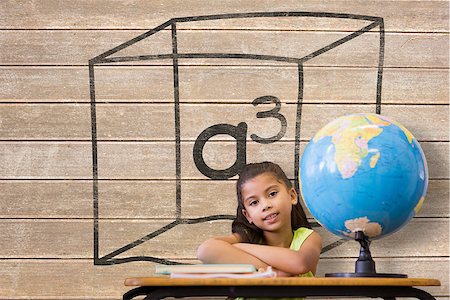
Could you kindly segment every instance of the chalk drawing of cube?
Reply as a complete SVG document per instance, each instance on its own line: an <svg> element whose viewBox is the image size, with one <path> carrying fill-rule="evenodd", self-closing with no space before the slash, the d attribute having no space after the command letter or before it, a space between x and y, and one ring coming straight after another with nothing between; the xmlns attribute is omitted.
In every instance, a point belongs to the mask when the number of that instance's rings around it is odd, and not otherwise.
<svg viewBox="0 0 450 300"><path fill-rule="evenodd" d="M341 104L366 103L365 109L380 113L384 44L384 25L381 17L323 12L259 12L174 18L89 60L92 131L94 226L94 263L100 265L116 264L134 261L148 261L171 264L178 258L192 255L196 244L206 237L192 238L200 223L207 227L200 229L212 235L216 232L210 221L232 220L236 201L233 192L236 175L244 163L267 160L279 163L298 188L298 164L302 144L307 142L316 128L308 128L317 116L308 114L308 109L323 102L334 104L323 108L336 110L336 118L341 112L335 109ZM192 240L191 248L187 253L175 249L180 239ZM311 28L324 28L319 34ZM306 117L313 120L302 122ZM170 238L163 237L171 232Z"/></svg>

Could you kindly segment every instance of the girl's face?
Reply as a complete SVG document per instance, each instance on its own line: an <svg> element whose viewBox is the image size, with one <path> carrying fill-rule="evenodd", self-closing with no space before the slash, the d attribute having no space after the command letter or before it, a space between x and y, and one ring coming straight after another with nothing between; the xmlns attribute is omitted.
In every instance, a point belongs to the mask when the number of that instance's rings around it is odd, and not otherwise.
<svg viewBox="0 0 450 300"><path fill-rule="evenodd" d="M259 228L265 231L276 231L284 226L291 226L291 214L292 206L298 202L297 195L294 188L289 189L271 173L263 173L245 182L241 188L241 200L244 206L243 213L249 222L254 224Z"/></svg>

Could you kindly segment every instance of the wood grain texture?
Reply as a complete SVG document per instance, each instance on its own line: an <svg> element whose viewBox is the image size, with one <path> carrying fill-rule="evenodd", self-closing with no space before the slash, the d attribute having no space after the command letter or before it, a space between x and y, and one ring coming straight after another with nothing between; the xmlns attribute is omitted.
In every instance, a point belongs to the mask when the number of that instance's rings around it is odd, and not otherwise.
<svg viewBox="0 0 450 300"><path fill-rule="evenodd" d="M92 160L91 155L92 151L90 143L72 143L62 142L50 143L40 142L36 143L10 142L0 143L0 148L3 155L0 167L0 176L4 179L8 178L13 179L27 178L68 179L90 179L92 170Z"/></svg>
<svg viewBox="0 0 450 300"><path fill-rule="evenodd" d="M1 30L0 35L0 43L4 45L1 58L1 65L43 65L56 66L88 65L88 60L143 33L143 30L123 31L74 31L69 33L65 31L39 30L30 35L26 30ZM268 55L301 58L314 51L350 34L350 32L284 31L198 30L179 30L178 35L178 53L235 53ZM385 48L386 57L384 67L446 68L448 64L448 35L441 33L387 33ZM338 66L353 67L377 67L379 51L379 32L368 32L308 62L308 66L334 67ZM172 54L171 35L170 30L165 30L111 56L114 57L165 54ZM254 60L220 59L196 59L179 61L182 65L190 64L203 65L218 64L223 65L276 64L270 61L258 62ZM155 61L141 61L133 63L137 65L156 64L171 65L170 60L157 60Z"/></svg>
<svg viewBox="0 0 450 300"><path fill-rule="evenodd" d="M182 87L180 91L180 99L184 102L214 102L218 101L239 102L252 100L266 93L284 95L283 98L291 102L297 102L297 81L292 79L297 77L297 69L285 67L243 67L205 66L203 67L186 67L182 69L193 83ZM88 69L83 67L0 67L0 102L66 102L89 103ZM103 67L96 69L96 102L162 102L173 103L173 86L172 71L170 67L154 66L156 67ZM328 68L325 73L321 67L305 67L305 78L304 101L319 103L375 103L376 71L371 69L349 68ZM385 69L383 73L382 103L413 104L448 104L448 89L449 75L445 69ZM233 87L234 94L220 88L224 82ZM194 84L206 79L207 85ZM268 74L272 83L266 87ZM243 75L248 82L242 82Z"/></svg>
<svg viewBox="0 0 450 300"><path fill-rule="evenodd" d="M54 220L6 219L0 221L1 227L0 231L5 238L0 258L21 258L25 259L42 258L92 258L92 242L93 224L91 220ZM448 220L437 218L415 218L400 231L382 239L374 241L371 246L371 252L374 257L407 257L411 258L424 257L445 257L449 255L448 242ZM227 235L231 234L231 220L221 220L194 224L181 224L139 245L121 253L116 257L121 258L137 256L149 256L174 260L185 259L195 259L197 246L211 236ZM143 219L139 220L131 219L104 219L100 215L99 224L99 239L100 255L104 256L149 234L172 222L176 218L170 219ZM322 254L322 257L333 258L356 257L359 252L359 244L353 241L349 241ZM338 237L320 227L315 229L321 235L325 246L338 241ZM198 234L192 235L192 231Z"/></svg>
<svg viewBox="0 0 450 300"><path fill-rule="evenodd" d="M0 142L0 149L5 157L0 166L0 179L92 179L92 172L91 143L85 142ZM98 142L98 155L99 179L175 179L175 146L173 142ZM253 162L265 160L273 160L279 163L290 178L294 178L294 142L289 141L263 145L252 142L247 145L248 162ZM448 142L422 142L421 146L427 159L430 179L448 179L449 156L445 154L449 151ZM212 141L204 148L204 159L209 166L218 169L232 165L235 160L232 156L224 156L223 153L235 153L236 142ZM182 168L181 175L183 179L207 179L195 166L192 158L193 154L193 142L181 142L181 162ZM300 155L307 143L303 141L300 145Z"/></svg>
<svg viewBox="0 0 450 300"><path fill-rule="evenodd" d="M78 140L91 141L90 104L67 104L63 105L43 104L8 104L0 106L2 121L0 125L0 140ZM173 140L175 131L174 104L100 104L96 106L97 116L97 139L112 141L152 141ZM274 104L255 107L250 103L241 104L233 103L226 104L220 103L190 104L180 104L181 139L191 141L195 141L200 133L207 127L222 123L237 124L243 121L247 123L251 132L255 132L262 137L276 135L280 122L274 118L257 119L256 113L272 109ZM383 105L382 110L384 115L397 121L410 130L419 141L449 141L448 132L441 129L449 126L448 119L449 107L438 105ZM322 127L336 118L347 114L358 113L375 113L375 105L321 104L302 104L301 140L308 140ZM286 117L288 126L284 140L294 140L297 105L292 103L282 103L280 113ZM410 116L421 116L416 118Z"/></svg>
<svg viewBox="0 0 450 300"><path fill-rule="evenodd" d="M89 219L93 217L92 207L93 199L93 183L89 180L0 180L0 190L2 190L0 219L9 219L33 218L37 219L54 218L74 218ZM153 181L149 180L139 181L121 180L123 181L99 181L99 189L100 217L105 218L133 219L163 218L167 219L175 217L175 192L176 180L163 180ZM201 181L195 180L183 186L182 193L183 205L182 216L186 218L198 218L205 215L234 214L236 206L235 185L235 180L219 181ZM444 180L430 180L425 201L417 217L424 218L449 218L449 179ZM204 195L199 199L198 194Z"/></svg>
<svg viewBox="0 0 450 300"><path fill-rule="evenodd" d="M118 299L128 289L122 285L125 277L154 275L154 263L138 262L108 266L94 266L94 195L91 118L88 60L173 18L191 16L248 12L303 11L382 16L386 30L381 112L406 126L420 142L428 161L430 180L426 200L419 214L399 232L373 243L371 247L379 272L405 273L412 277L430 277L440 279L443 286L426 289L440 300L449 298L449 201L449 57L449 1L315 1L235 0L210 3L203 1L127 1L121 0L75 1L44 0L40 1L1 1L0 6L0 205L0 235L3 239L0 254L0 299ZM269 110L273 105L252 106L251 102L258 97L272 95L280 98L287 121L286 134L278 144L260 145L247 138L247 161L276 160L294 179L294 124L299 87L297 65L269 60L202 59L179 59L181 179L176 181L173 69L171 59L95 65L96 112L98 147L98 244L100 257L148 236L180 217L190 219L235 212L234 177L226 181L209 181L193 164L193 145L200 132L213 124L247 122L249 135L272 136L279 130L280 122L272 118L256 119L256 113ZM300 57L368 25L366 21L329 18L284 18L280 17L188 22L177 24L178 53L247 53ZM379 48L379 28L374 29L305 63L300 151L317 130L337 116L357 112L374 112ZM213 235L230 233L230 220L178 225L127 251L116 251L116 257L149 256L196 264L195 250L199 243ZM359 247L355 242L345 242L323 253L319 266L319 276L329 272L352 272ZM208 165L219 168L233 164L236 143L223 135L211 139L204 148L204 158ZM113 56L172 53L171 30L164 30L117 53ZM328 246L340 239L321 228L316 228ZM180 208L176 206L177 182L181 189Z"/></svg>
<svg viewBox="0 0 450 300"><path fill-rule="evenodd" d="M281 286L289 288L295 286L384 286L419 286L440 286L440 280L423 278L347 278L325 277L288 277L266 278L176 278L172 278L155 276L153 277L138 277L128 278L124 281L126 286L149 286L158 287L167 286L171 287L180 286Z"/></svg>
<svg viewBox="0 0 450 300"><path fill-rule="evenodd" d="M294 0L280 2L273 0L256 1L251 0L241 1L236 0L206 5L200 1L191 0L181 7L177 1L152 2L138 3L134 2L105 0L92 2L86 0L75 3L62 5L58 0L47 0L36 3L25 3L17 6L14 2L3 3L0 27L6 29L50 29L54 28L65 29L106 29L117 28L122 29L137 28L150 29L163 23L171 18L180 17L243 12L280 11L317 11L382 16L386 21L386 30L390 31L425 32L448 32L448 1L331 1L316 1L312 0L299 2ZM215 22L212 26L219 28L228 27L251 29L279 29L292 28L292 20L281 22L261 22L261 20L255 20L250 22ZM312 22L302 22L295 28L302 29L334 30L349 27L346 23L317 20ZM191 24L194 28L205 24ZM400 17L398 11L402 12Z"/></svg>

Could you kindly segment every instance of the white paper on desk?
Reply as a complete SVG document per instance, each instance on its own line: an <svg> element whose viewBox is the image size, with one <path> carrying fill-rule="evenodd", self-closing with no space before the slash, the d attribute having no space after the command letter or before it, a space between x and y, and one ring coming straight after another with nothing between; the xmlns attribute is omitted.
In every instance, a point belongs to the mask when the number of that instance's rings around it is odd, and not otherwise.
<svg viewBox="0 0 450 300"><path fill-rule="evenodd" d="M261 272L245 273L205 273L201 274L195 273L172 273L170 274L170 278L268 278L277 277L276 272L274 272L270 266L269 266L266 271Z"/></svg>

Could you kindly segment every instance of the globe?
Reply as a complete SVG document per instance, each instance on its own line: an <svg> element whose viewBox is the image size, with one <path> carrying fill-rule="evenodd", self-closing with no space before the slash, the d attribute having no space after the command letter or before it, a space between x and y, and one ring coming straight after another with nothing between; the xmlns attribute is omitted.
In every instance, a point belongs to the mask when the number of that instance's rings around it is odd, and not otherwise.
<svg viewBox="0 0 450 300"><path fill-rule="evenodd" d="M301 195L310 212L322 226L334 234L348 239L355 238L355 233L362 231L369 240L374 240L391 234L405 226L418 212L424 201L428 182L428 171L425 156L417 140L404 126L384 116L366 113L368 114L354 114L341 117L331 122L318 131L306 147L300 161L299 176Z"/></svg>

